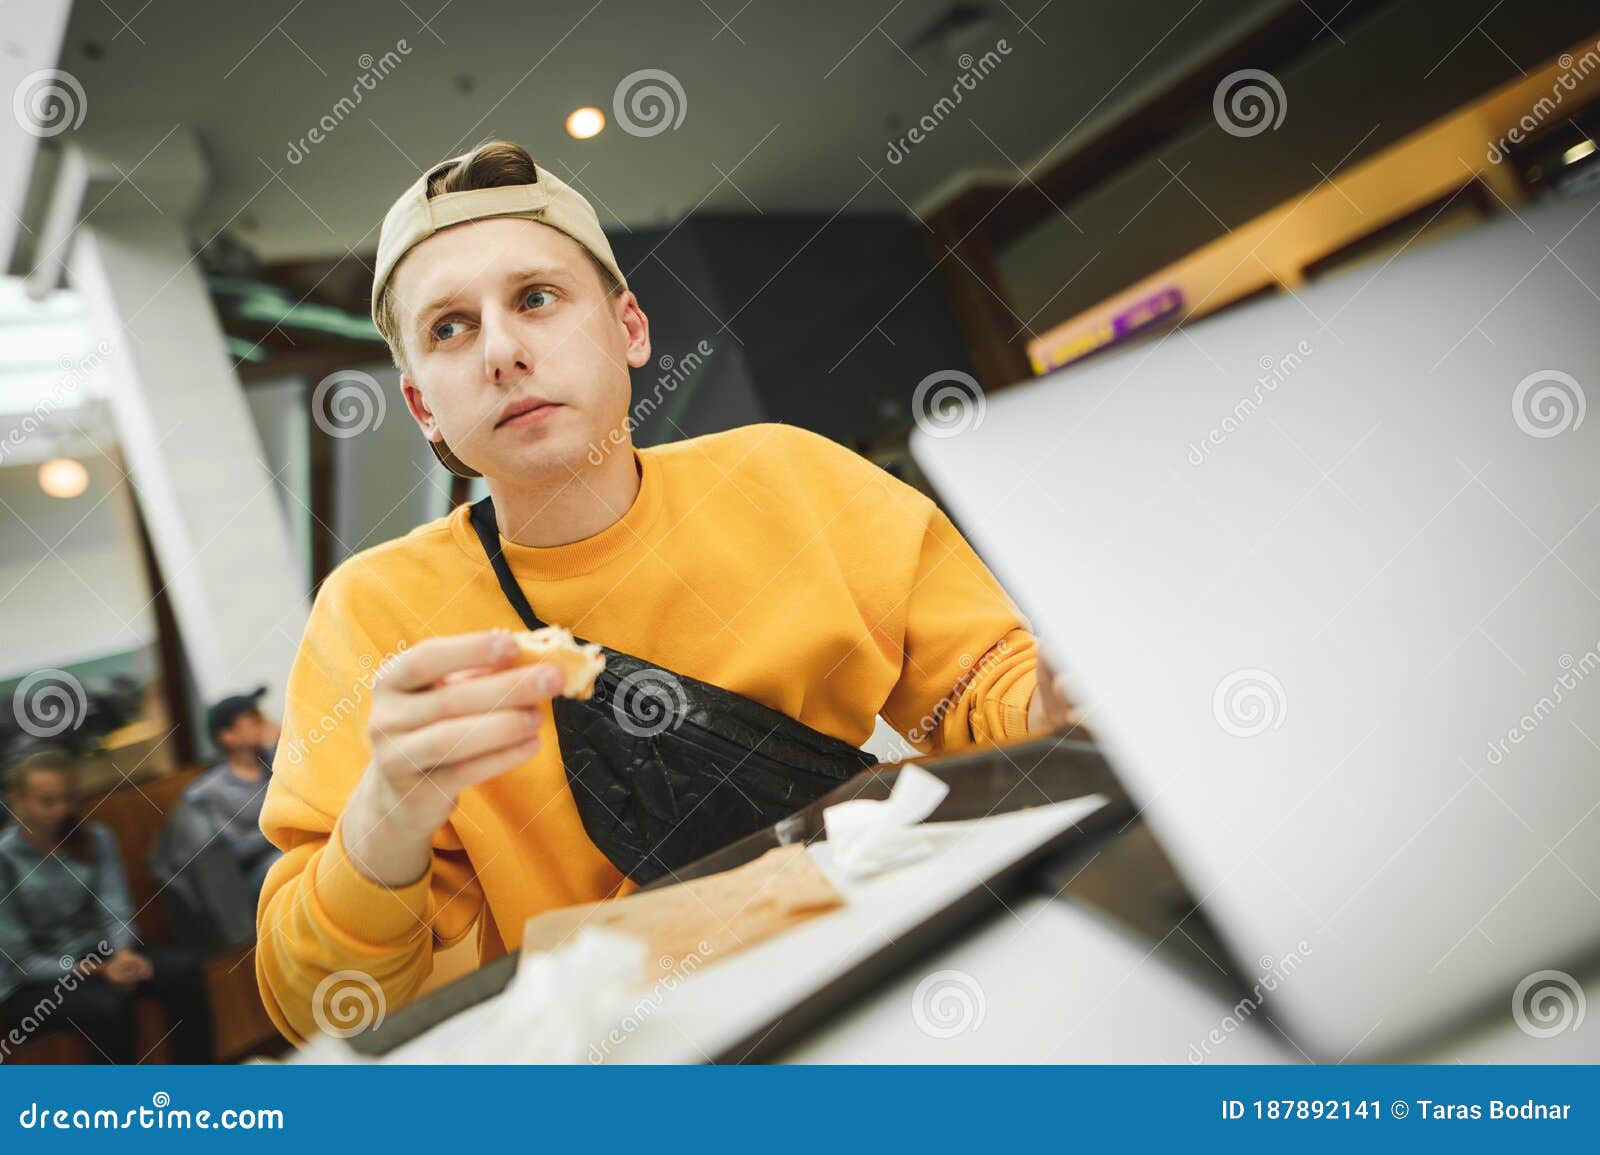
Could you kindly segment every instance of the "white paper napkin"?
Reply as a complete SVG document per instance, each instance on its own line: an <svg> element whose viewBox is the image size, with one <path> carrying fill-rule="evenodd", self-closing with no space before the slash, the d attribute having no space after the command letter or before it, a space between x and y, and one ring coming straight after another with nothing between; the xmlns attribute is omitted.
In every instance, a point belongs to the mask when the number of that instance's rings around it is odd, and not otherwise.
<svg viewBox="0 0 1600 1155"><path fill-rule="evenodd" d="M527 954L502 992L453 1016L376 1060L363 1056L342 1039L326 1036L315 1038L290 1061L299 1064L462 1064L572 1064L600 1061L607 1039L616 1032L627 1010L637 1004L647 977L646 944L637 938L602 928L585 928L557 950Z"/></svg>
<svg viewBox="0 0 1600 1155"><path fill-rule="evenodd" d="M924 858L939 844L936 831L920 826L935 810L949 792L949 787L935 776L911 763L902 767L888 800L853 799L827 808L823 813L827 841L831 847L834 866L848 878L865 877Z"/></svg>

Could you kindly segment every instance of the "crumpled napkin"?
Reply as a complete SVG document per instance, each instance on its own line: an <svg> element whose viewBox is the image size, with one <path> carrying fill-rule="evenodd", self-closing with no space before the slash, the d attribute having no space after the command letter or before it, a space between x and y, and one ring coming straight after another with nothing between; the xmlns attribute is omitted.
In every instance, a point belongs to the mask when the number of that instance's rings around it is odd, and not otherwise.
<svg viewBox="0 0 1600 1155"><path fill-rule="evenodd" d="M822 817L835 868L848 878L864 878L924 858L938 847L937 832L921 825L947 796L950 788L934 775L911 763L901 768L888 800L852 799L827 808Z"/></svg>
<svg viewBox="0 0 1600 1155"><path fill-rule="evenodd" d="M599 928L583 928L557 949L524 954L512 979L500 993L459 1013L378 1059L359 1054L345 1039L325 1035L313 1039L291 1060L296 1063L327 1064L444 1064L467 1063L528 1064L571 1064L600 1061L600 1044L613 1034L628 1009L636 1004L647 981L647 944L634 936Z"/></svg>
<svg viewBox="0 0 1600 1155"><path fill-rule="evenodd" d="M481 1054L493 1054L497 1063L566 1064L590 1061L592 1047L614 1027L627 1008L636 1002L646 981L648 945L638 937L600 928L585 928L560 949L523 955L514 977L495 1001L498 1007L490 1020L483 1025L477 1045Z"/></svg>

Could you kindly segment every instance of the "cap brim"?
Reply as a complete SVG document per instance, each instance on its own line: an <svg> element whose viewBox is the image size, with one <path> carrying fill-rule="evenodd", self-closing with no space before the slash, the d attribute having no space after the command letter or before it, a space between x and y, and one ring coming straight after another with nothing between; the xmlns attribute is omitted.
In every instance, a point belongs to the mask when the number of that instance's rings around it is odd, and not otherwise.
<svg viewBox="0 0 1600 1155"><path fill-rule="evenodd" d="M441 439L436 441L430 439L429 443L436 457L442 465L454 475L465 478L476 478L482 476L479 472L461 462Z"/></svg>

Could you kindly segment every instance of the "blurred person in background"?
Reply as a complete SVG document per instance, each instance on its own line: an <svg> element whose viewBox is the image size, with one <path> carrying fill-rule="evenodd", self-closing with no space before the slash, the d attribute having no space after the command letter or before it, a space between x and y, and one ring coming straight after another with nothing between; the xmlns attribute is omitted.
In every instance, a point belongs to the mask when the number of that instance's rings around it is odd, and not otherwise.
<svg viewBox="0 0 1600 1155"><path fill-rule="evenodd" d="M105 825L80 820L76 808L76 769L68 755L44 750L18 763L7 775L7 803L17 822L0 835L0 1013L9 1032L27 1020L39 1033L76 1030L92 1043L92 1061L129 1065L144 1058L134 1054L133 999L146 994L157 998L168 1011L173 1059L183 1063L209 1063L212 1053L211 1019L198 958L183 950L140 943L133 921L135 917L115 837Z"/></svg>
<svg viewBox="0 0 1600 1155"><path fill-rule="evenodd" d="M281 853L267 838L260 828L260 815L270 779L273 754L279 731L279 724L260 710L260 701L267 691L265 685L245 694L232 695L216 702L207 713L207 729L222 759L186 789L182 802L195 810L200 831L206 841L214 839L224 846L248 883L251 906L258 895L267 872Z"/></svg>

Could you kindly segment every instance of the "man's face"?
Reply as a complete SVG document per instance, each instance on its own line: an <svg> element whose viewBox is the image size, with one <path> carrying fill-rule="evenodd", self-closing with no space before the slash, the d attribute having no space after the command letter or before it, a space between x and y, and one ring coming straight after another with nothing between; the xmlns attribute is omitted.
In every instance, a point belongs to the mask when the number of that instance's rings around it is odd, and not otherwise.
<svg viewBox="0 0 1600 1155"><path fill-rule="evenodd" d="M277 726L257 709L240 714L229 727L217 732L217 743L227 753L243 751L256 752L270 745L276 740Z"/></svg>
<svg viewBox="0 0 1600 1155"><path fill-rule="evenodd" d="M71 775L54 770L32 769L26 773L11 797L11 805L18 819L28 830L48 838L58 836L74 813L75 793Z"/></svg>
<svg viewBox="0 0 1600 1155"><path fill-rule="evenodd" d="M445 440L457 457L490 478L519 482L559 479L588 468L591 447L604 444L623 425L631 395L628 369L649 361L648 324L631 292L611 297L584 249L561 231L524 219L493 218L450 227L420 243L404 257L394 273L395 311L410 371L401 378L408 406L426 436Z"/></svg>

